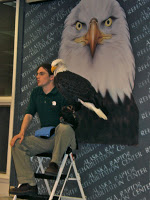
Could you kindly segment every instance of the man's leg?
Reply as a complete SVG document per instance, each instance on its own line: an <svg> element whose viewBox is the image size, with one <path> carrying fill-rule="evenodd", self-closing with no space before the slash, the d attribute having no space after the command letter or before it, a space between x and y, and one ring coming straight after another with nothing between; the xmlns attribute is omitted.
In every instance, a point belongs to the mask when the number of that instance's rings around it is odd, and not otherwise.
<svg viewBox="0 0 150 200"><path fill-rule="evenodd" d="M19 139L15 144L13 148L12 146L12 153L15 165L18 181L20 184L25 183L27 183L32 186L36 185L35 179L34 177L34 173L32 169L31 160L30 162L30 157L43 152L52 152L54 145L54 138L50 139L44 139L38 138L34 136L27 136L27 138L26 136L20 145L19 143Z"/></svg>
<svg viewBox="0 0 150 200"><path fill-rule="evenodd" d="M71 126L69 125L60 123L56 128L55 131L55 142L53 151L52 156L52 158L48 168L46 169L45 173L47 174L51 174L56 175L58 171L58 165L59 165L62 158L65 152L69 146L74 150L75 148L76 150L76 144L75 133Z"/></svg>

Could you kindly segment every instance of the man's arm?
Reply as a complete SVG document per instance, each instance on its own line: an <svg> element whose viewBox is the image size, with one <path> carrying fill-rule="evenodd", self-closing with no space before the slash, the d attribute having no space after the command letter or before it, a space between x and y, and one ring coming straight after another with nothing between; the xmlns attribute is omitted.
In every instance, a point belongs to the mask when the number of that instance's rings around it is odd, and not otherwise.
<svg viewBox="0 0 150 200"><path fill-rule="evenodd" d="M26 114L24 117L21 127L21 129L19 133L20 134L15 135L12 139L10 143L11 147L13 147L17 139L20 139L19 143L21 144L24 138L25 133L33 117L31 114Z"/></svg>

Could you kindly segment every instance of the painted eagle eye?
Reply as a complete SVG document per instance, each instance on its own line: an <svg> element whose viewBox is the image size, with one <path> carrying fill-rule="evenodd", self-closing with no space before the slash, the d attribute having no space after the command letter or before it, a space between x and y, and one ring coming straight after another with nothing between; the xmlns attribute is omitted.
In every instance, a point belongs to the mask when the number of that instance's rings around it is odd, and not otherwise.
<svg viewBox="0 0 150 200"><path fill-rule="evenodd" d="M76 24L76 28L77 30L81 30L82 28L82 23L81 22L77 22Z"/></svg>
<svg viewBox="0 0 150 200"><path fill-rule="evenodd" d="M110 27L112 24L112 18L108 18L105 22L105 26Z"/></svg>

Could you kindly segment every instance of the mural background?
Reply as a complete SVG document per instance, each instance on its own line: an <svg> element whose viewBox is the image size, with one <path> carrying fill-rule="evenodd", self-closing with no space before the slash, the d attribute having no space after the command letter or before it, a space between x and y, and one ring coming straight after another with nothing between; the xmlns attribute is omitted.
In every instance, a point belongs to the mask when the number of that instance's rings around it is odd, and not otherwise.
<svg viewBox="0 0 150 200"><path fill-rule="evenodd" d="M139 118L139 144L135 146L117 145L113 144L109 145L101 144L88 144L90 143L79 144L79 148L76 161L81 177L83 187L88 200L97 200L101 199L106 200L121 200L125 199L138 200L149 200L150 180L149 167L150 145L149 141L150 137L150 108L149 110L150 92L149 88L150 80L150 53L150 0L139 0L135 1L123 0L118 0L118 1L125 11L130 31L131 41L136 64L136 72L135 87L133 93L134 97L140 113ZM24 14L23 27L23 39L20 41L22 45L19 50L22 54L19 53L21 62L20 63L17 70L17 77L15 111L14 130L14 134L19 132L24 113L27 106L32 88L36 86L35 71L36 67L43 62L49 62L57 58L62 33L64 25L64 21L72 9L80 1L66 0L52 0L48 2L33 4L24 4L23 9ZM79 192L76 185L73 184L65 189L65 195L71 195L78 196ZM33 134L36 129L40 126L38 117L36 115L33 122L30 126L27 133L28 135ZM16 178L13 164L12 166L11 179L11 185L17 185ZM38 180L39 192L42 193L47 193L43 182ZM37 169L37 161L34 157L33 167ZM45 166L48 166L48 160L45 158Z"/></svg>

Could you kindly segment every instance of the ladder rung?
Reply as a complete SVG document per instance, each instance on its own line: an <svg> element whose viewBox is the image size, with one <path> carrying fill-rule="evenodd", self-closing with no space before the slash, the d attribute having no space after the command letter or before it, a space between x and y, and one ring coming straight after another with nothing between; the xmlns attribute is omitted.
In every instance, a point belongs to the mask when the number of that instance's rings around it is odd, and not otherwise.
<svg viewBox="0 0 150 200"><path fill-rule="evenodd" d="M68 180L78 180L75 178L68 178Z"/></svg>

